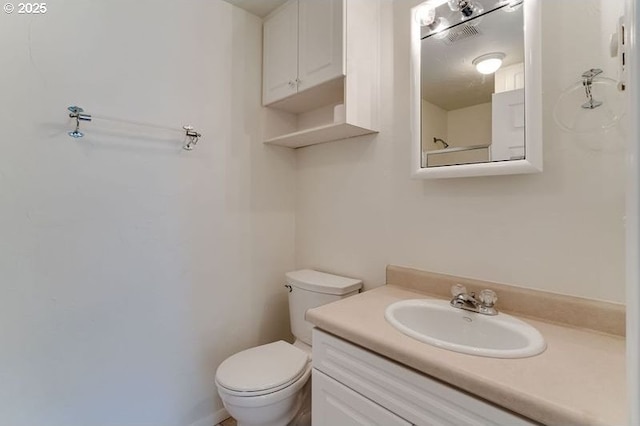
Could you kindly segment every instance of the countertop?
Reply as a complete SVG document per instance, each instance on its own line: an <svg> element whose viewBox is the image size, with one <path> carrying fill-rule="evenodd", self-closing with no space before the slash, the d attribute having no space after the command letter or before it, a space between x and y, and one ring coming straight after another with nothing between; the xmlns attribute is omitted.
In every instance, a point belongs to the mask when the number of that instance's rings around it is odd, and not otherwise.
<svg viewBox="0 0 640 426"><path fill-rule="evenodd" d="M547 349L541 354L530 358L512 359L498 359L462 354L438 348L418 341L404 335L388 324L384 317L385 307L399 300L434 297L393 285L387 285L307 311L306 318L319 328L372 351L536 421L548 425L627 425L627 411L625 367L625 338L515 315L537 328L547 341Z"/></svg>

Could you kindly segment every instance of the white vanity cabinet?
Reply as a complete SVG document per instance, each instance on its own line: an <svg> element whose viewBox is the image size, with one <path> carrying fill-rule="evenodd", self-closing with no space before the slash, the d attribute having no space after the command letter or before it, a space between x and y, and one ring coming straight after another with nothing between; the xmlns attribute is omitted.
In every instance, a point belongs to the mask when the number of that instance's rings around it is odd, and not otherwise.
<svg viewBox="0 0 640 426"><path fill-rule="evenodd" d="M380 0L290 0L265 18L263 26L263 112L264 118L263 133L264 143L296 148L378 132L380 15Z"/></svg>
<svg viewBox="0 0 640 426"><path fill-rule="evenodd" d="M498 425L511 426L538 425L536 423L457 389L320 330L314 328L313 337L312 421L313 426L358 425L426 425L475 426Z"/></svg>
<svg viewBox="0 0 640 426"><path fill-rule="evenodd" d="M268 105L303 90L311 88L328 81L345 75L344 63L343 28L343 0L290 0L266 18L264 22L263 104Z"/></svg>
<svg viewBox="0 0 640 426"><path fill-rule="evenodd" d="M379 405L354 391L316 369L312 372L313 398L313 425L367 426L375 425L386 426L410 426L410 423Z"/></svg>

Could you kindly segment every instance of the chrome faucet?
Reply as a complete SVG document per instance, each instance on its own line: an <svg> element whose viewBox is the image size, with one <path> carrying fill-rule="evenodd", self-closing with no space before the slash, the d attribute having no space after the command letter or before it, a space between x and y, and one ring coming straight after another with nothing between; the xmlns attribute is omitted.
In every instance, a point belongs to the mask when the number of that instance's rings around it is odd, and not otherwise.
<svg viewBox="0 0 640 426"><path fill-rule="evenodd" d="M449 304L453 307L487 315L497 315L498 313L495 304L498 298L496 293L494 291L487 289L481 291L477 298L475 292L467 293L466 287L461 284L455 284L451 289L451 293L453 297Z"/></svg>

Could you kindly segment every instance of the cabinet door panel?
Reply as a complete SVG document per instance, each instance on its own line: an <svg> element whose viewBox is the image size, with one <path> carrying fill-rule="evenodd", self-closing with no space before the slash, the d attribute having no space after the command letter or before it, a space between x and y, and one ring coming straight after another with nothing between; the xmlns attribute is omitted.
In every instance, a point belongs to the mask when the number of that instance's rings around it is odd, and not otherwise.
<svg viewBox="0 0 640 426"><path fill-rule="evenodd" d="M314 369L312 379L312 425L317 426L410 426L411 424L387 410L322 373Z"/></svg>
<svg viewBox="0 0 640 426"><path fill-rule="evenodd" d="M298 0L291 0L267 18L264 23L263 30L263 104L266 105L296 93L295 81L297 77L298 57Z"/></svg>
<svg viewBox="0 0 640 426"><path fill-rule="evenodd" d="M298 91L304 90L322 83L344 75L344 26L343 0L299 0L299 51L298 76L299 80Z"/></svg>
<svg viewBox="0 0 640 426"><path fill-rule="evenodd" d="M313 329L313 367L365 398L416 425L463 426L533 426L538 424L502 408L489 403L406 367L318 329Z"/></svg>

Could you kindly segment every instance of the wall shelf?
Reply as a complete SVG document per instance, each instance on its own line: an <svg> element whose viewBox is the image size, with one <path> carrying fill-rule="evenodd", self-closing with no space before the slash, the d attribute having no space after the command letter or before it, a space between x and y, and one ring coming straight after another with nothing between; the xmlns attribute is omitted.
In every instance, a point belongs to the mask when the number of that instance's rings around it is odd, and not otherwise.
<svg viewBox="0 0 640 426"><path fill-rule="evenodd" d="M294 148L298 148L310 145L338 140L344 139L367 134L378 133L376 131L360 127L342 122L344 123L333 123L315 127L275 137L264 141L264 143Z"/></svg>

